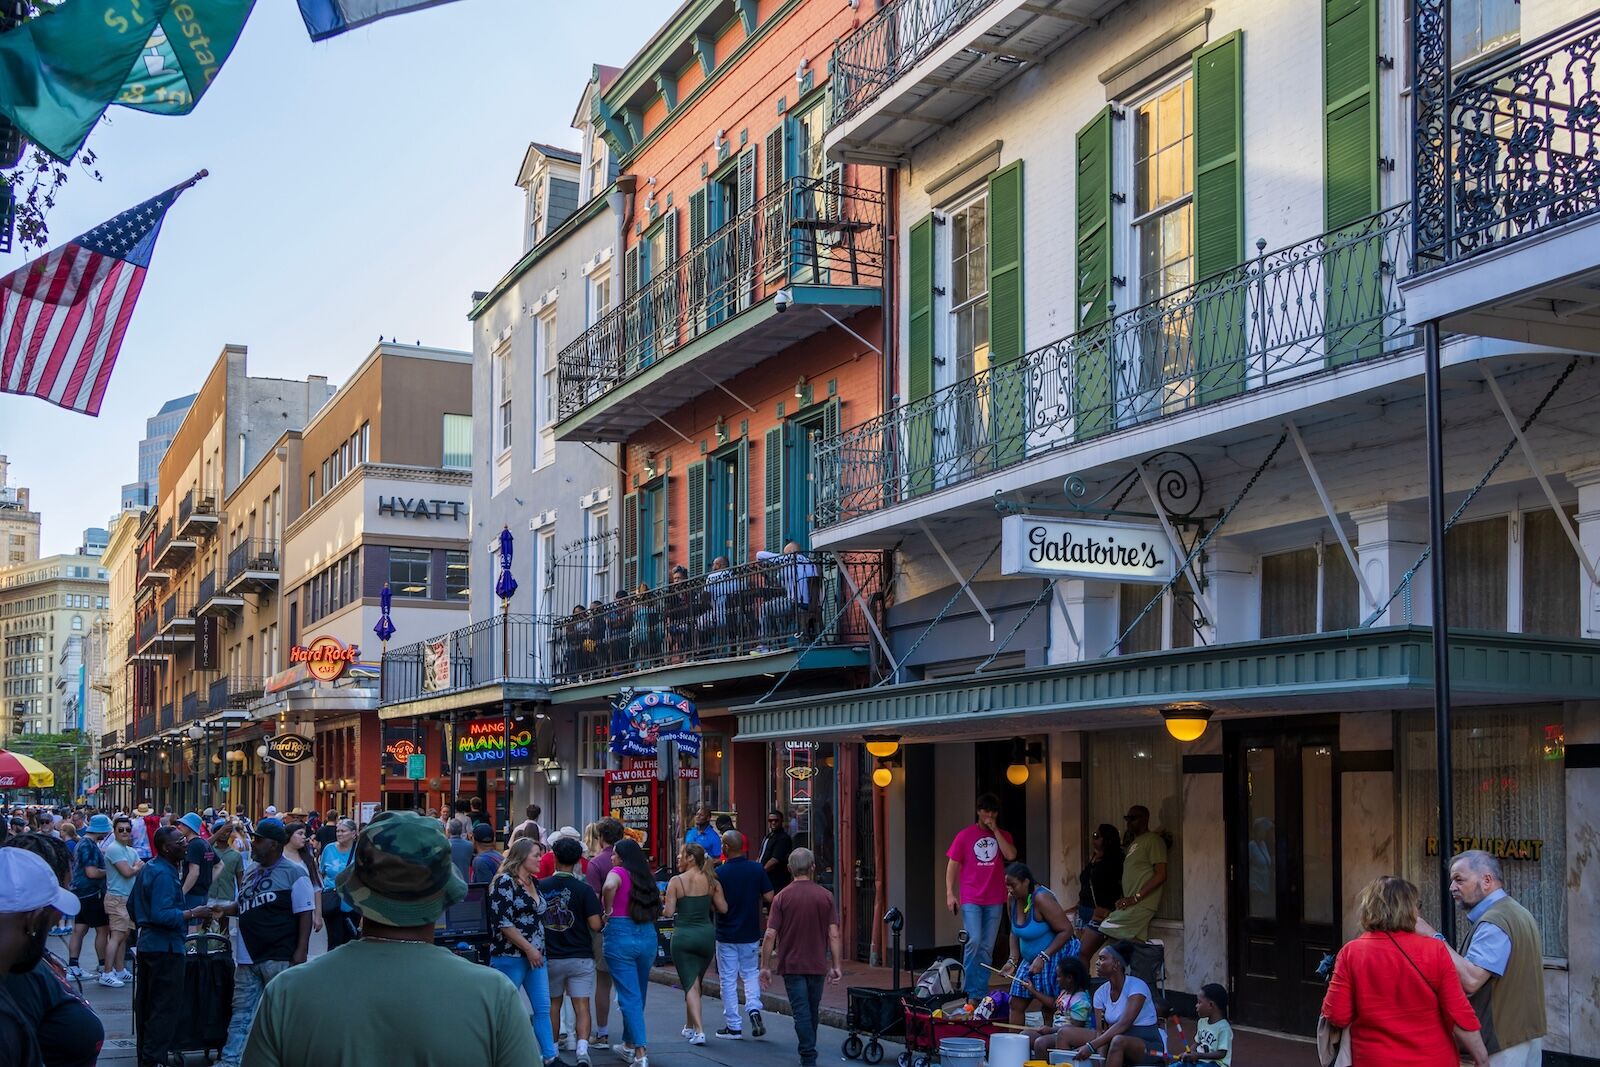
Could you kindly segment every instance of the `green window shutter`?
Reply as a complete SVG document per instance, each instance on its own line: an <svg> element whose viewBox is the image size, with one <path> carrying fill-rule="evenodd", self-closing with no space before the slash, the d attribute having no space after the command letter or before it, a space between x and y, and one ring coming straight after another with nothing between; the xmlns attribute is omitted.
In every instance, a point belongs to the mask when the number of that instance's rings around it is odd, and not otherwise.
<svg viewBox="0 0 1600 1067"><path fill-rule="evenodd" d="M670 507L670 496L671 476L663 475L661 479L657 502L665 521L661 522L663 545L653 546L663 562L658 572L652 575L652 589L668 584L670 577L670 546L672 525Z"/></svg>
<svg viewBox="0 0 1600 1067"><path fill-rule="evenodd" d="M708 186L691 193L689 201L689 246L691 253L706 242L708 221ZM706 281L704 271L691 269L689 292L690 307L688 311L689 329L695 335L704 331L706 324L705 319Z"/></svg>
<svg viewBox="0 0 1600 1067"><path fill-rule="evenodd" d="M1081 440L1104 432L1112 427L1112 383L1111 360L1103 335L1093 329L1107 322L1112 296L1111 210L1112 206L1112 119L1110 106L1101 110L1076 136L1075 315L1079 334L1073 345L1073 402L1075 433Z"/></svg>
<svg viewBox="0 0 1600 1067"><path fill-rule="evenodd" d="M736 493L734 517L734 529L731 535L732 544L729 559L736 565L750 560L749 542L749 442L747 437L738 442L736 466Z"/></svg>
<svg viewBox="0 0 1600 1067"><path fill-rule="evenodd" d="M780 424L766 431L763 450L764 472L764 506L763 510L764 548L771 552L781 552L785 539L784 519L785 509L785 482L784 473L788 457L786 451L786 424Z"/></svg>
<svg viewBox="0 0 1600 1067"><path fill-rule="evenodd" d="M695 577L705 573L706 515L705 511L706 463L702 461L690 465L687 470L687 521L688 529L686 566L690 576Z"/></svg>
<svg viewBox="0 0 1600 1067"><path fill-rule="evenodd" d="M929 213L909 228L907 376L905 403L914 403L930 396L933 390L933 318L934 226L933 217ZM933 420L930 412L917 415L907 424L904 461L910 480L908 491L913 494L927 491L931 486L931 469L933 450Z"/></svg>
<svg viewBox="0 0 1600 1067"><path fill-rule="evenodd" d="M1025 345L1023 264L1024 244L1023 163L1019 159L990 176L988 186L990 343L991 371L990 412L994 444L990 462L999 467L1021 459L1025 451L1026 397L1025 380L1016 368L1006 366L1021 359Z"/></svg>
<svg viewBox="0 0 1600 1067"><path fill-rule="evenodd" d="M652 298L656 303L655 315L659 333L660 344L663 352L671 350L677 342L684 293L681 285L669 283L661 287ZM665 213L663 220L663 263L655 269L655 273L676 272L679 268L678 263L679 211L674 209Z"/></svg>
<svg viewBox="0 0 1600 1067"><path fill-rule="evenodd" d="M1379 210L1379 169L1377 0L1324 0L1324 40L1325 229L1332 231L1353 227ZM1381 351L1382 311L1381 240L1351 241L1360 232L1354 229L1323 262L1326 294L1327 361L1336 366Z"/></svg>
<svg viewBox="0 0 1600 1067"><path fill-rule="evenodd" d="M639 580L640 534L639 493L628 493L623 499L622 516L622 580L623 588L632 591L637 585Z"/></svg>
<svg viewBox="0 0 1600 1067"><path fill-rule="evenodd" d="M624 298L631 296L639 289L639 247L636 245L627 249L624 256L623 294Z"/></svg>
<svg viewBox="0 0 1600 1067"><path fill-rule="evenodd" d="M785 181L785 125L781 123L766 134L764 145L764 178L763 195L769 195L777 190Z"/></svg>
<svg viewBox="0 0 1600 1067"><path fill-rule="evenodd" d="M1195 276L1203 282L1235 269L1243 260L1242 57L1242 32L1236 31L1198 51L1193 60L1194 96L1194 222ZM1199 400L1203 403L1239 393L1244 388L1244 332L1236 326L1244 312L1242 291L1220 280L1214 298L1202 297L1195 310L1194 331Z"/></svg>

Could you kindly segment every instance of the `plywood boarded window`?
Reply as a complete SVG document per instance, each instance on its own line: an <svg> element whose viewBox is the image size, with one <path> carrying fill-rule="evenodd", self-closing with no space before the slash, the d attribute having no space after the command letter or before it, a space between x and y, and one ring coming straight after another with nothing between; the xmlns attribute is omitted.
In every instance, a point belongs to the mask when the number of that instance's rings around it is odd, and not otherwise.
<svg viewBox="0 0 1600 1067"><path fill-rule="evenodd" d="M1507 628L1508 552L1508 522L1504 516L1454 526L1446 535L1447 619L1450 628L1497 630L1503 631Z"/></svg>
<svg viewBox="0 0 1600 1067"><path fill-rule="evenodd" d="M1522 518L1522 629L1524 633L1577 638L1581 620L1581 564L1558 520L1555 512L1549 509L1525 513Z"/></svg>

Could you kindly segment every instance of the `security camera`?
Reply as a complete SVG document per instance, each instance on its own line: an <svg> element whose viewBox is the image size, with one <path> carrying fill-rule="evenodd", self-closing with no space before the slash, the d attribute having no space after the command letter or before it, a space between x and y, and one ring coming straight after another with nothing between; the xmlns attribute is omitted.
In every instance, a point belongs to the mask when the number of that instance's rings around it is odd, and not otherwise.
<svg viewBox="0 0 1600 1067"><path fill-rule="evenodd" d="M775 301L775 308L778 313L786 312L793 303L793 299L792 292L788 289L782 289L776 294Z"/></svg>

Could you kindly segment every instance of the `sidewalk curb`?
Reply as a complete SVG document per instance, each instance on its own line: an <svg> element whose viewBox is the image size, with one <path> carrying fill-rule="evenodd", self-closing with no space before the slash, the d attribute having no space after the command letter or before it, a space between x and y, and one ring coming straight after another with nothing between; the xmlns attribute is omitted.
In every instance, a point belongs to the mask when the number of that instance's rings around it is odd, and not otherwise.
<svg viewBox="0 0 1600 1067"><path fill-rule="evenodd" d="M763 1010L792 1017L792 1009L781 989L762 992ZM846 1029L846 1013L842 1010L824 1005L819 1012L819 1024L838 1029ZM650 979L652 983L681 989L676 971L671 968L657 967L652 969ZM713 970L707 972L702 979L703 994L721 1000L720 981Z"/></svg>

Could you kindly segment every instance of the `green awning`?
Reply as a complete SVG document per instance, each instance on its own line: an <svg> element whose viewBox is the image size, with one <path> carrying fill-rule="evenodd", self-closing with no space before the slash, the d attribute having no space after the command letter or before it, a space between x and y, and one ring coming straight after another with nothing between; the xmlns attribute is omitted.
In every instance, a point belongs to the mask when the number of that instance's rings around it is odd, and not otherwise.
<svg viewBox="0 0 1600 1067"><path fill-rule="evenodd" d="M892 732L911 739L990 736L1027 730L1092 728L1157 720L1160 707L1178 701L1204 701L1222 717L1290 713L1396 709L1430 705L1433 682L1431 628L1410 626L1354 630L1104 658L1078 663L973 674L736 707L739 741L803 738L853 740L865 732ZM1462 705L1594 698L1600 691L1600 642L1493 632L1453 631L1450 636L1452 701Z"/></svg>

